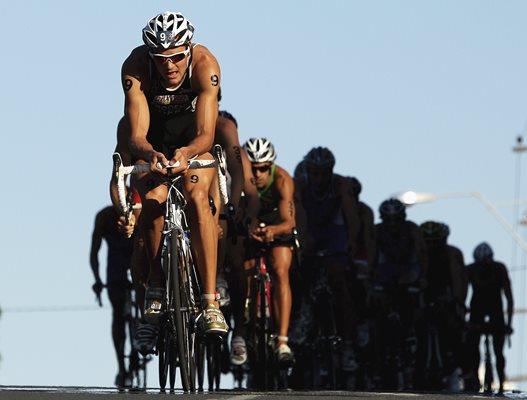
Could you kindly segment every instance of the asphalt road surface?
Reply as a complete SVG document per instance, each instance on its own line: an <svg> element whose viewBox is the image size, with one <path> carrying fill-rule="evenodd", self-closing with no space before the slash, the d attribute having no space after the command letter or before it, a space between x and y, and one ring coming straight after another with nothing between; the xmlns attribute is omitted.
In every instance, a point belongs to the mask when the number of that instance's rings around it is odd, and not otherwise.
<svg viewBox="0 0 527 400"><path fill-rule="evenodd" d="M480 394L473 394L413 393L363 392L337 391L286 391L266 392L227 391L193 394L186 394L176 391L174 396L182 400L190 399L197 400L263 400L267 399L276 400L341 400L345 398L351 399L386 400L449 400L487 399L492 396ZM81 400L114 399L130 399L137 400L150 399L161 396L171 396L167 393L161 393L156 389L150 389L146 391L124 391L120 392L114 388L51 387L18 387L0 386L0 399L11 400L60 400L64 399ZM506 392L503 398L512 399L527 399L527 393L521 392Z"/></svg>

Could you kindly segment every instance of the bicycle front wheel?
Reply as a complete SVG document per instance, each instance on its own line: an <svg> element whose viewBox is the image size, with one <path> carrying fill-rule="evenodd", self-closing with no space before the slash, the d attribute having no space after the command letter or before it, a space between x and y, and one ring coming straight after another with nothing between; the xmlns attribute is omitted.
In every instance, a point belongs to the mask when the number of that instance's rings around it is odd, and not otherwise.
<svg viewBox="0 0 527 400"><path fill-rule="evenodd" d="M192 287L191 277L189 271L192 266L188 265L190 254L190 249L183 248L176 234L171 235L171 267L173 282L177 292L174 298L174 319L176 331L176 338L181 379L183 390L187 392L195 390L195 333L192 325L195 306L193 293L191 293Z"/></svg>

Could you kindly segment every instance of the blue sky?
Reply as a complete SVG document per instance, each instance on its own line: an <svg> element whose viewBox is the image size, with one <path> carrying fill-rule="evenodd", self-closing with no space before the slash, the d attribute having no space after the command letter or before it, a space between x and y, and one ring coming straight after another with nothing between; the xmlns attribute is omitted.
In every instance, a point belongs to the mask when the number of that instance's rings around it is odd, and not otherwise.
<svg viewBox="0 0 527 400"><path fill-rule="evenodd" d="M112 385L116 367L111 347L109 310L26 312L37 307L62 308L94 305L88 255L94 214L109 202L107 184L110 172L116 125L124 109L119 77L122 61L141 40L141 30L148 18L164 10L182 11L196 26L195 40L206 45L217 56L222 69L223 107L237 117L242 141L252 136L268 136L278 149L278 163L292 172L297 162L312 146L325 145L335 152L338 173L357 176L363 183L363 199L376 210L381 201L395 193L409 189L431 192L479 192L494 204L514 201L517 157L511 150L517 135L526 134L527 108L526 2L520 1L380 1L269 1L262 3L242 1L160 1L118 0L75 3L60 0L0 2L0 32L3 39L2 88L0 95L4 164L11 170L3 174L2 206L0 304L5 311L0 320L0 384L69 385ZM469 262L473 247L485 239L493 246L497 258L511 265L517 308L525 308L525 257L494 218L475 198L447 199L411 207L407 213L417 224L431 218L449 223L452 243L461 248ZM527 351L522 341L524 317L515 318L514 355L509 351L508 375L526 374L527 364L520 361ZM499 211L513 227L524 208L499 207ZM525 199L525 185L520 185L518 199ZM524 159L520 173L525 178L527 163ZM518 233L525 238L525 228L519 227Z"/></svg>

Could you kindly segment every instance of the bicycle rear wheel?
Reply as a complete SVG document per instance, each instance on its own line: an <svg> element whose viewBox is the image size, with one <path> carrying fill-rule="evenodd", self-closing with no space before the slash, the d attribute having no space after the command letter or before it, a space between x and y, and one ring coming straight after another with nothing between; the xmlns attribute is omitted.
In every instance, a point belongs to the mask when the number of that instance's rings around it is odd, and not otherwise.
<svg viewBox="0 0 527 400"><path fill-rule="evenodd" d="M195 333L192 325L194 321L193 314L196 307L195 302L192 279L190 272L193 265L189 265L190 261L190 249L183 247L175 234L171 235L171 263L172 277L177 294L174 297L174 316L180 373L183 390L187 392L195 390L195 375L196 371L195 362Z"/></svg>
<svg viewBox="0 0 527 400"><path fill-rule="evenodd" d="M269 389L269 357L267 324L266 307L266 284L262 278L259 284L259 327L258 342L259 364L261 369L262 389L266 390Z"/></svg>

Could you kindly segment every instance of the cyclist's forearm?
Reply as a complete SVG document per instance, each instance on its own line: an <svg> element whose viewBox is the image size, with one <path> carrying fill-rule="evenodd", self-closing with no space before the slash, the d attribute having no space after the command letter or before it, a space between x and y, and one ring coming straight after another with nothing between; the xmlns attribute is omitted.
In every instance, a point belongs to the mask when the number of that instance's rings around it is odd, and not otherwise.
<svg viewBox="0 0 527 400"><path fill-rule="evenodd" d="M156 151L151 144L144 138L132 138L129 144L131 153L136 157L143 160L148 161L152 158L152 153Z"/></svg>
<svg viewBox="0 0 527 400"><path fill-rule="evenodd" d="M111 179L109 188L111 201L114 208L118 213L122 213L122 209L119 200L118 189L115 180L112 175L112 179Z"/></svg>
<svg viewBox="0 0 527 400"><path fill-rule="evenodd" d="M93 257L90 261L91 267L94 277L96 281L101 281L100 275L99 272L99 263L96 257L94 260Z"/></svg>
<svg viewBox="0 0 527 400"><path fill-rule="evenodd" d="M213 135L198 134L188 145L180 148L179 150L184 153L187 159L197 156L203 155L205 153L209 152L212 147L213 143Z"/></svg>
<svg viewBox="0 0 527 400"><path fill-rule="evenodd" d="M272 225L275 236L276 235L290 234L295 226L294 221L285 221L281 223L276 225Z"/></svg>

